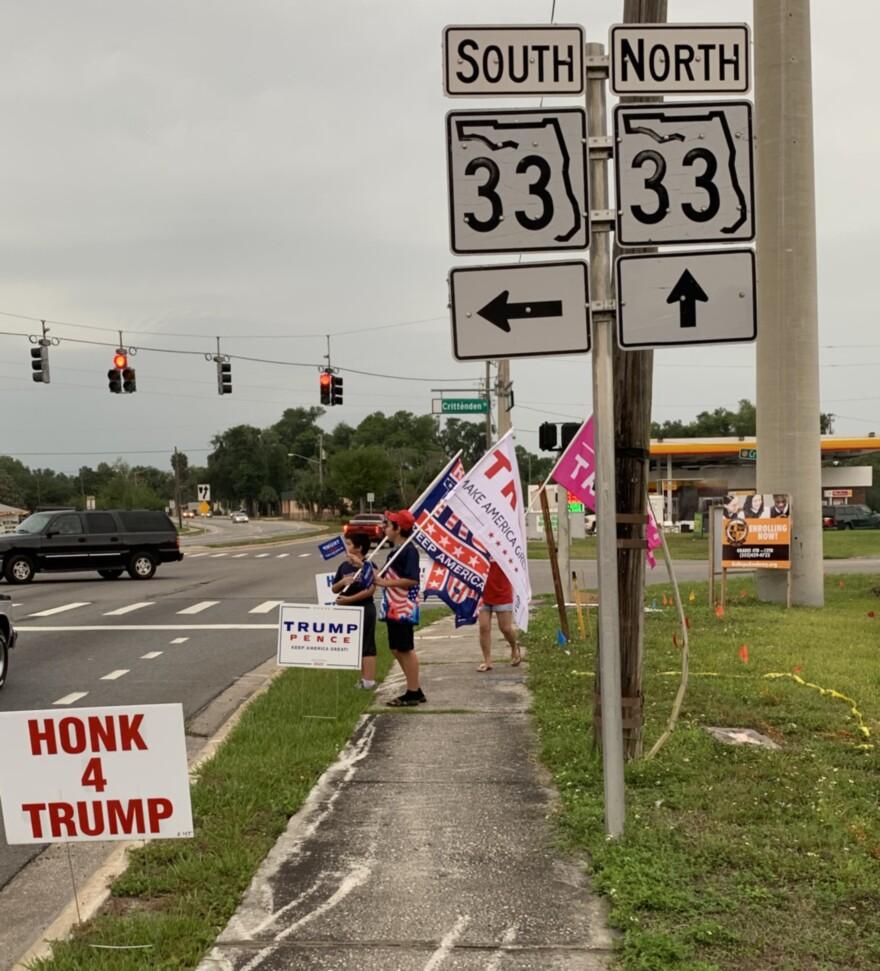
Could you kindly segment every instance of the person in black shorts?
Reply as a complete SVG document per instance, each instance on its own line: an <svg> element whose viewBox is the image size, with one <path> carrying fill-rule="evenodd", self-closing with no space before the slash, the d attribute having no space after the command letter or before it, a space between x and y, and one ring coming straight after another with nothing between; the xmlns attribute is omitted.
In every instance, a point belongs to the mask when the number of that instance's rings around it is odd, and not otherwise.
<svg viewBox="0 0 880 971"><path fill-rule="evenodd" d="M376 686L376 644L375 640L376 612L373 596L375 589L375 570L366 560L370 547L370 538L364 533L355 532L345 537L347 557L337 570L331 588L332 592L337 593L336 604L347 606L362 606L364 610L361 675L355 687L359 689L373 690Z"/></svg>
<svg viewBox="0 0 880 971"><path fill-rule="evenodd" d="M389 646L406 679L407 690L399 697L386 703L391 707L412 707L427 701L421 688L419 661L414 648L414 629L419 619L419 550L412 544L404 545L414 526L414 517L408 509L386 513L385 533L393 548L381 576L376 578L376 585L384 589L379 619L386 622Z"/></svg>

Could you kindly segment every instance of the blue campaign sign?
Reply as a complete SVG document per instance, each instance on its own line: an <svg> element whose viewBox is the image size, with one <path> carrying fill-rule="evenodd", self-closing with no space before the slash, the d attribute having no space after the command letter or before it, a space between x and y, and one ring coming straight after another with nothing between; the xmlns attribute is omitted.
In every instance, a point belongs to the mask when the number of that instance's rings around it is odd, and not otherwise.
<svg viewBox="0 0 880 971"><path fill-rule="evenodd" d="M343 537L338 536L319 545L318 548L324 560L328 560L345 552L345 545Z"/></svg>

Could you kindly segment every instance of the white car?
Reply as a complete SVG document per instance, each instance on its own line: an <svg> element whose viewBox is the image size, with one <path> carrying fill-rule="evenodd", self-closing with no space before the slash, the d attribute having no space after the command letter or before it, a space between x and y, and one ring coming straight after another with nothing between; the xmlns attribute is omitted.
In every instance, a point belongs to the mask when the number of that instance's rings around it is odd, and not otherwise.
<svg viewBox="0 0 880 971"><path fill-rule="evenodd" d="M233 524L240 523L248 523L249 519L247 515L244 511L239 510L235 512L231 515L231 520Z"/></svg>

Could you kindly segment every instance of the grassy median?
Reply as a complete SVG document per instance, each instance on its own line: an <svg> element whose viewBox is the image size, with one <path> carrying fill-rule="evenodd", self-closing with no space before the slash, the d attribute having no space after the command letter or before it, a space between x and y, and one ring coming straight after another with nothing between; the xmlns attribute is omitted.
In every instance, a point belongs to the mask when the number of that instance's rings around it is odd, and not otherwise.
<svg viewBox="0 0 880 971"><path fill-rule="evenodd" d="M546 607L528 633L529 678L544 758L562 795L558 819L564 845L589 858L594 888L610 901L612 925L622 932L619 967L631 971L866 971L880 967L880 817L878 813L878 738L880 711L880 576L837 576L826 578L826 607L786 609L756 601L751 579L732 584L726 610L720 617L707 602L707 584L684 587L684 604L690 627L690 678L679 722L656 756L626 764L626 827L618 843L605 839L601 761L592 752L595 636L558 646L556 612ZM662 606L646 616L644 699L645 752L666 728L680 680L681 638L668 588L651 588ZM706 726L756 729L780 746L777 750L722 744L705 731Z"/></svg>

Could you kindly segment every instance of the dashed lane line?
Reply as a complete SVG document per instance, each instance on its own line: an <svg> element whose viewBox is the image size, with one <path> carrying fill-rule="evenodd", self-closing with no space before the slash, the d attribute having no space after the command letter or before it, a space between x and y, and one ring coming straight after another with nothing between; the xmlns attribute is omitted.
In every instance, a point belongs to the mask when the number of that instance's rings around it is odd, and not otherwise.
<svg viewBox="0 0 880 971"><path fill-rule="evenodd" d="M146 660L150 659L154 659L162 655L163 651L153 651L145 654L140 657Z"/></svg>
<svg viewBox="0 0 880 971"><path fill-rule="evenodd" d="M184 608L176 612L178 615L190 615L197 614L213 606L217 605L220 601L206 600L194 604L186 608Z"/></svg>
<svg viewBox="0 0 880 971"><path fill-rule="evenodd" d="M148 606L155 605L156 601L151 601L149 602L140 602L127 605L104 613L103 616L120 616Z"/></svg>
<svg viewBox="0 0 880 971"><path fill-rule="evenodd" d="M54 705L71 705L87 696L88 692L73 692L53 702Z"/></svg>
<svg viewBox="0 0 880 971"><path fill-rule="evenodd" d="M85 606L89 606L90 602L73 602L67 604L37 612L32 613L27 616L31 617L46 617Z"/></svg>
<svg viewBox="0 0 880 971"><path fill-rule="evenodd" d="M129 672L130 669L117 669L101 677L100 681L101 680L111 681L120 678Z"/></svg>
<svg viewBox="0 0 880 971"><path fill-rule="evenodd" d="M169 643L173 645L176 645L184 643L190 639L187 637L179 637L171 640Z"/></svg>
<svg viewBox="0 0 880 971"><path fill-rule="evenodd" d="M268 600L256 606L249 611L250 614L263 614L268 613L278 608L283 602L279 600Z"/></svg>

